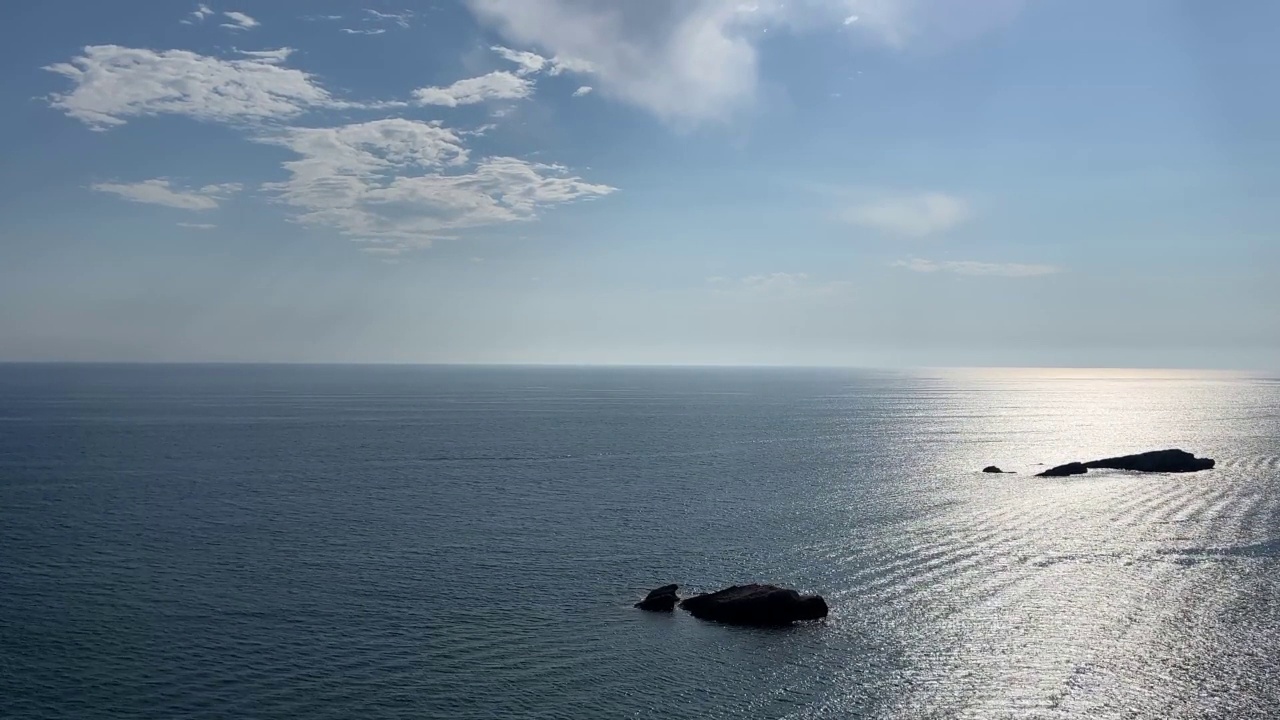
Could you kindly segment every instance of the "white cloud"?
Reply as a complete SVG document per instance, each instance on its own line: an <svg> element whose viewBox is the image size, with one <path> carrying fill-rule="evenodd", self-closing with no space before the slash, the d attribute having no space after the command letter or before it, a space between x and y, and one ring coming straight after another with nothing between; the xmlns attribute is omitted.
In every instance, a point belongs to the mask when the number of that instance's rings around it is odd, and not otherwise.
<svg viewBox="0 0 1280 720"><path fill-rule="evenodd" d="M936 261L917 258L893 262L893 266L921 273L949 273L966 275L1016 277L1028 277L1048 275L1060 272L1061 268L1052 265L1040 264L995 263L972 261Z"/></svg>
<svg viewBox="0 0 1280 720"><path fill-rule="evenodd" d="M332 227L352 238L396 248L426 247L434 239L453 237L464 229L533 219L541 208L610 194L616 189L571 176L564 167L532 163L510 157L490 157L473 164L459 134L438 124L400 119L388 119L331 128L287 128L262 140L289 148L301 157L284 165L291 178L265 186L285 203L299 210L298 220L306 224Z"/></svg>
<svg viewBox="0 0 1280 720"><path fill-rule="evenodd" d="M373 29L364 29L342 28L339 31L346 34L371 35L379 35L384 33L387 31L381 28Z"/></svg>
<svg viewBox="0 0 1280 720"><path fill-rule="evenodd" d="M336 21L344 19L342 15L311 15L309 16L303 16L303 19L307 21Z"/></svg>
<svg viewBox="0 0 1280 720"><path fill-rule="evenodd" d="M412 16L412 12L396 13L384 13L371 9L367 9L363 11L376 20L392 22L402 28L409 28L410 24L409 20Z"/></svg>
<svg viewBox="0 0 1280 720"><path fill-rule="evenodd" d="M896 49L910 44L963 39L1008 20L1025 0L967 0L963 3L926 0L696 0L466 0L475 15L516 45L536 47L542 55L553 57L552 75L566 70L596 74L595 85L601 93L640 107L667 121L684 124L724 121L754 100L757 84L757 45L772 26L800 30L836 28L856 15L853 34Z"/></svg>
<svg viewBox="0 0 1280 720"><path fill-rule="evenodd" d="M208 210L216 208L225 197L241 190L241 185L234 183L210 185L191 190L176 188L167 178L157 178L137 183L97 183L91 186L94 191L112 194L133 202L160 205L173 208L189 210Z"/></svg>
<svg viewBox="0 0 1280 720"><path fill-rule="evenodd" d="M550 66L549 74L553 76L557 76L567 72L582 74L595 72L595 67L591 62L578 58L560 56L558 55L549 60Z"/></svg>
<svg viewBox="0 0 1280 720"><path fill-rule="evenodd" d="M280 64L286 61L297 50L287 47L272 50L250 51L236 50L236 52L242 55L254 58L264 63L271 64Z"/></svg>
<svg viewBox="0 0 1280 720"><path fill-rule="evenodd" d="M180 21L183 24L191 25L192 24L201 23L209 17L215 14L206 4L199 4L196 10L191 13L188 18Z"/></svg>
<svg viewBox="0 0 1280 720"><path fill-rule="evenodd" d="M893 234L914 237L923 237L947 231L965 222L972 214L967 202L960 198L942 193L923 193L914 195L892 196L881 197L858 204L843 211L841 215L844 220L853 224Z"/></svg>
<svg viewBox="0 0 1280 720"><path fill-rule="evenodd" d="M573 97L581 97L590 94L594 89L590 86L582 86L573 92Z"/></svg>
<svg viewBox="0 0 1280 720"><path fill-rule="evenodd" d="M336 101L305 72L279 66L275 59L224 60L181 50L157 51L108 45L86 47L80 57L43 68L70 79L74 86L69 92L51 95L50 104L97 130L125 124L128 118L176 113L205 121L257 121L293 117L313 107L353 107L350 103Z"/></svg>
<svg viewBox="0 0 1280 720"><path fill-rule="evenodd" d="M260 23L255 19L244 13L236 11L227 11L222 14L232 22L221 24L221 27L236 30L246 30L255 28L260 26Z"/></svg>
<svg viewBox="0 0 1280 720"><path fill-rule="evenodd" d="M490 49L505 59L519 66L517 74L523 76L541 71L550 61L539 54L527 51L519 51L501 46L492 46Z"/></svg>
<svg viewBox="0 0 1280 720"><path fill-rule="evenodd" d="M482 76L460 80L447 87L426 87L414 91L414 96L420 104L453 107L479 103L487 100L504 99L520 99L529 97L533 90L533 84L531 80L506 71L495 71Z"/></svg>
<svg viewBox="0 0 1280 720"><path fill-rule="evenodd" d="M858 21L858 15L848 15L843 21L843 25L848 26Z"/></svg>
<svg viewBox="0 0 1280 720"><path fill-rule="evenodd" d="M609 2L586 0L470 0L469 4L479 18L496 26L501 33L522 45L540 47L561 60L554 73L569 71L595 73L601 91L643 108L671 121L700 121L726 118L754 94L756 55L752 41L737 31L743 16L736 0L616 0Z"/></svg>
<svg viewBox="0 0 1280 720"><path fill-rule="evenodd" d="M178 222L177 226L189 229L198 230L210 230L218 228L216 224L204 223L198 223Z"/></svg>

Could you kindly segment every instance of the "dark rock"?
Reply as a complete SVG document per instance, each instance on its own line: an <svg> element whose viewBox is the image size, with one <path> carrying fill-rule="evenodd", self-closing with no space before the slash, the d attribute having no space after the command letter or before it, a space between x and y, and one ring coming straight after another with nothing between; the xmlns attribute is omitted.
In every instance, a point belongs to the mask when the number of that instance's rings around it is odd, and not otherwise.
<svg viewBox="0 0 1280 720"><path fill-rule="evenodd" d="M679 599L677 593L678 585L670 584L658 588L652 591L641 601L636 603L634 607L647 611L660 612L672 612Z"/></svg>
<svg viewBox="0 0 1280 720"><path fill-rule="evenodd" d="M1113 469L1146 472L1177 473L1194 472L1213 468L1216 462L1212 459L1196 457L1192 454L1179 449L1171 449L1096 460L1084 464L1086 468L1101 469Z"/></svg>
<svg viewBox="0 0 1280 720"><path fill-rule="evenodd" d="M998 474L1003 474L1004 472L999 467L995 466L987 466L982 471L983 473Z"/></svg>
<svg viewBox="0 0 1280 720"><path fill-rule="evenodd" d="M700 619L743 625L782 625L797 621L820 619L828 615L828 606L820 595L800 595L797 591L770 585L751 584L731 587L712 593L695 596L681 602L680 607Z"/></svg>
<svg viewBox="0 0 1280 720"><path fill-rule="evenodd" d="M1089 470L1083 463L1077 462L1073 462L1064 465L1053 467L1038 474L1037 477L1061 477L1084 474Z"/></svg>

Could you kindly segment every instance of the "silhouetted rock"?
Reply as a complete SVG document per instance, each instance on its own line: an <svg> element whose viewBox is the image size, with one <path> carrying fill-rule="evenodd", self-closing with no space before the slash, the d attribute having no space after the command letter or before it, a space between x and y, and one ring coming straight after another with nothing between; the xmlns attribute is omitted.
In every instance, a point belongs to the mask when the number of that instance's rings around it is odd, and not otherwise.
<svg viewBox="0 0 1280 720"><path fill-rule="evenodd" d="M995 466L987 466L982 471L983 473L998 474L1003 474L1004 472L999 467Z"/></svg>
<svg viewBox="0 0 1280 720"><path fill-rule="evenodd" d="M1084 474L1089 470L1083 463L1077 462L1073 462L1064 465L1053 467L1038 474L1037 477L1061 477Z"/></svg>
<svg viewBox="0 0 1280 720"><path fill-rule="evenodd" d="M1216 463L1213 459L1196 457L1192 454L1179 449L1171 449L1096 460L1084 464L1086 468L1101 469L1114 469L1147 472L1181 473L1212 469Z"/></svg>
<svg viewBox="0 0 1280 720"><path fill-rule="evenodd" d="M828 614L828 606L820 595L800 595L797 591L770 585L751 584L731 587L712 593L695 596L681 602L680 607L700 619L743 625L781 625L793 622L823 618Z"/></svg>
<svg viewBox="0 0 1280 720"><path fill-rule="evenodd" d="M677 593L678 585L670 584L658 588L652 591L641 601L635 604L635 607L643 610L657 612L672 612L679 599Z"/></svg>

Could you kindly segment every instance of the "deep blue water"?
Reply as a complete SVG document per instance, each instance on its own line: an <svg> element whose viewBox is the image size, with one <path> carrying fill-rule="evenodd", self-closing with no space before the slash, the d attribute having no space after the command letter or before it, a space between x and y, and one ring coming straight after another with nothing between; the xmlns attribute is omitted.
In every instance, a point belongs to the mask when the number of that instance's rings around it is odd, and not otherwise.
<svg viewBox="0 0 1280 720"><path fill-rule="evenodd" d="M887 373L825 370L588 369L252 366L0 365L0 718L231 718L916 717L1175 718L1280 717L1280 382L1262 377L1200 373L1019 371ZM772 581L824 594L833 609L828 620L781 630L742 629L638 612L629 606L649 588L676 581L692 592L747 581ZM1218 469L1186 477L1101 471L1070 479L1032 479L1038 463L1054 463L1176 446L1219 459ZM985 476L975 471L993 462L1019 475Z"/></svg>

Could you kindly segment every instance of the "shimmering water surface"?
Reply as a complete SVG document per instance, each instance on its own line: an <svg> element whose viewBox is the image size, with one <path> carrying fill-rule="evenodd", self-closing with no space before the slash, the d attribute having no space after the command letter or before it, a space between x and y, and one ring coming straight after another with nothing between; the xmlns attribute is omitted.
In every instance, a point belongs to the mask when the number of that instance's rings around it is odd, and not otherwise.
<svg viewBox="0 0 1280 720"><path fill-rule="evenodd" d="M848 371L186 366L10 366L0 366L0 718L439 718L712 717L799 718L1227 718L1280 716L1280 385L1275 379L1227 374L1087 371L954 371L878 373ZM740 629L636 611L629 606L649 588L672 581L697 591L743 581L769 581L824 593L833 610L828 621L780 630ZM1068 479L1033 479L1038 463L1054 463L1177 446L1220 461L1214 471L1181 477L1100 471ZM990 463L1020 474L988 477L975 471Z"/></svg>

